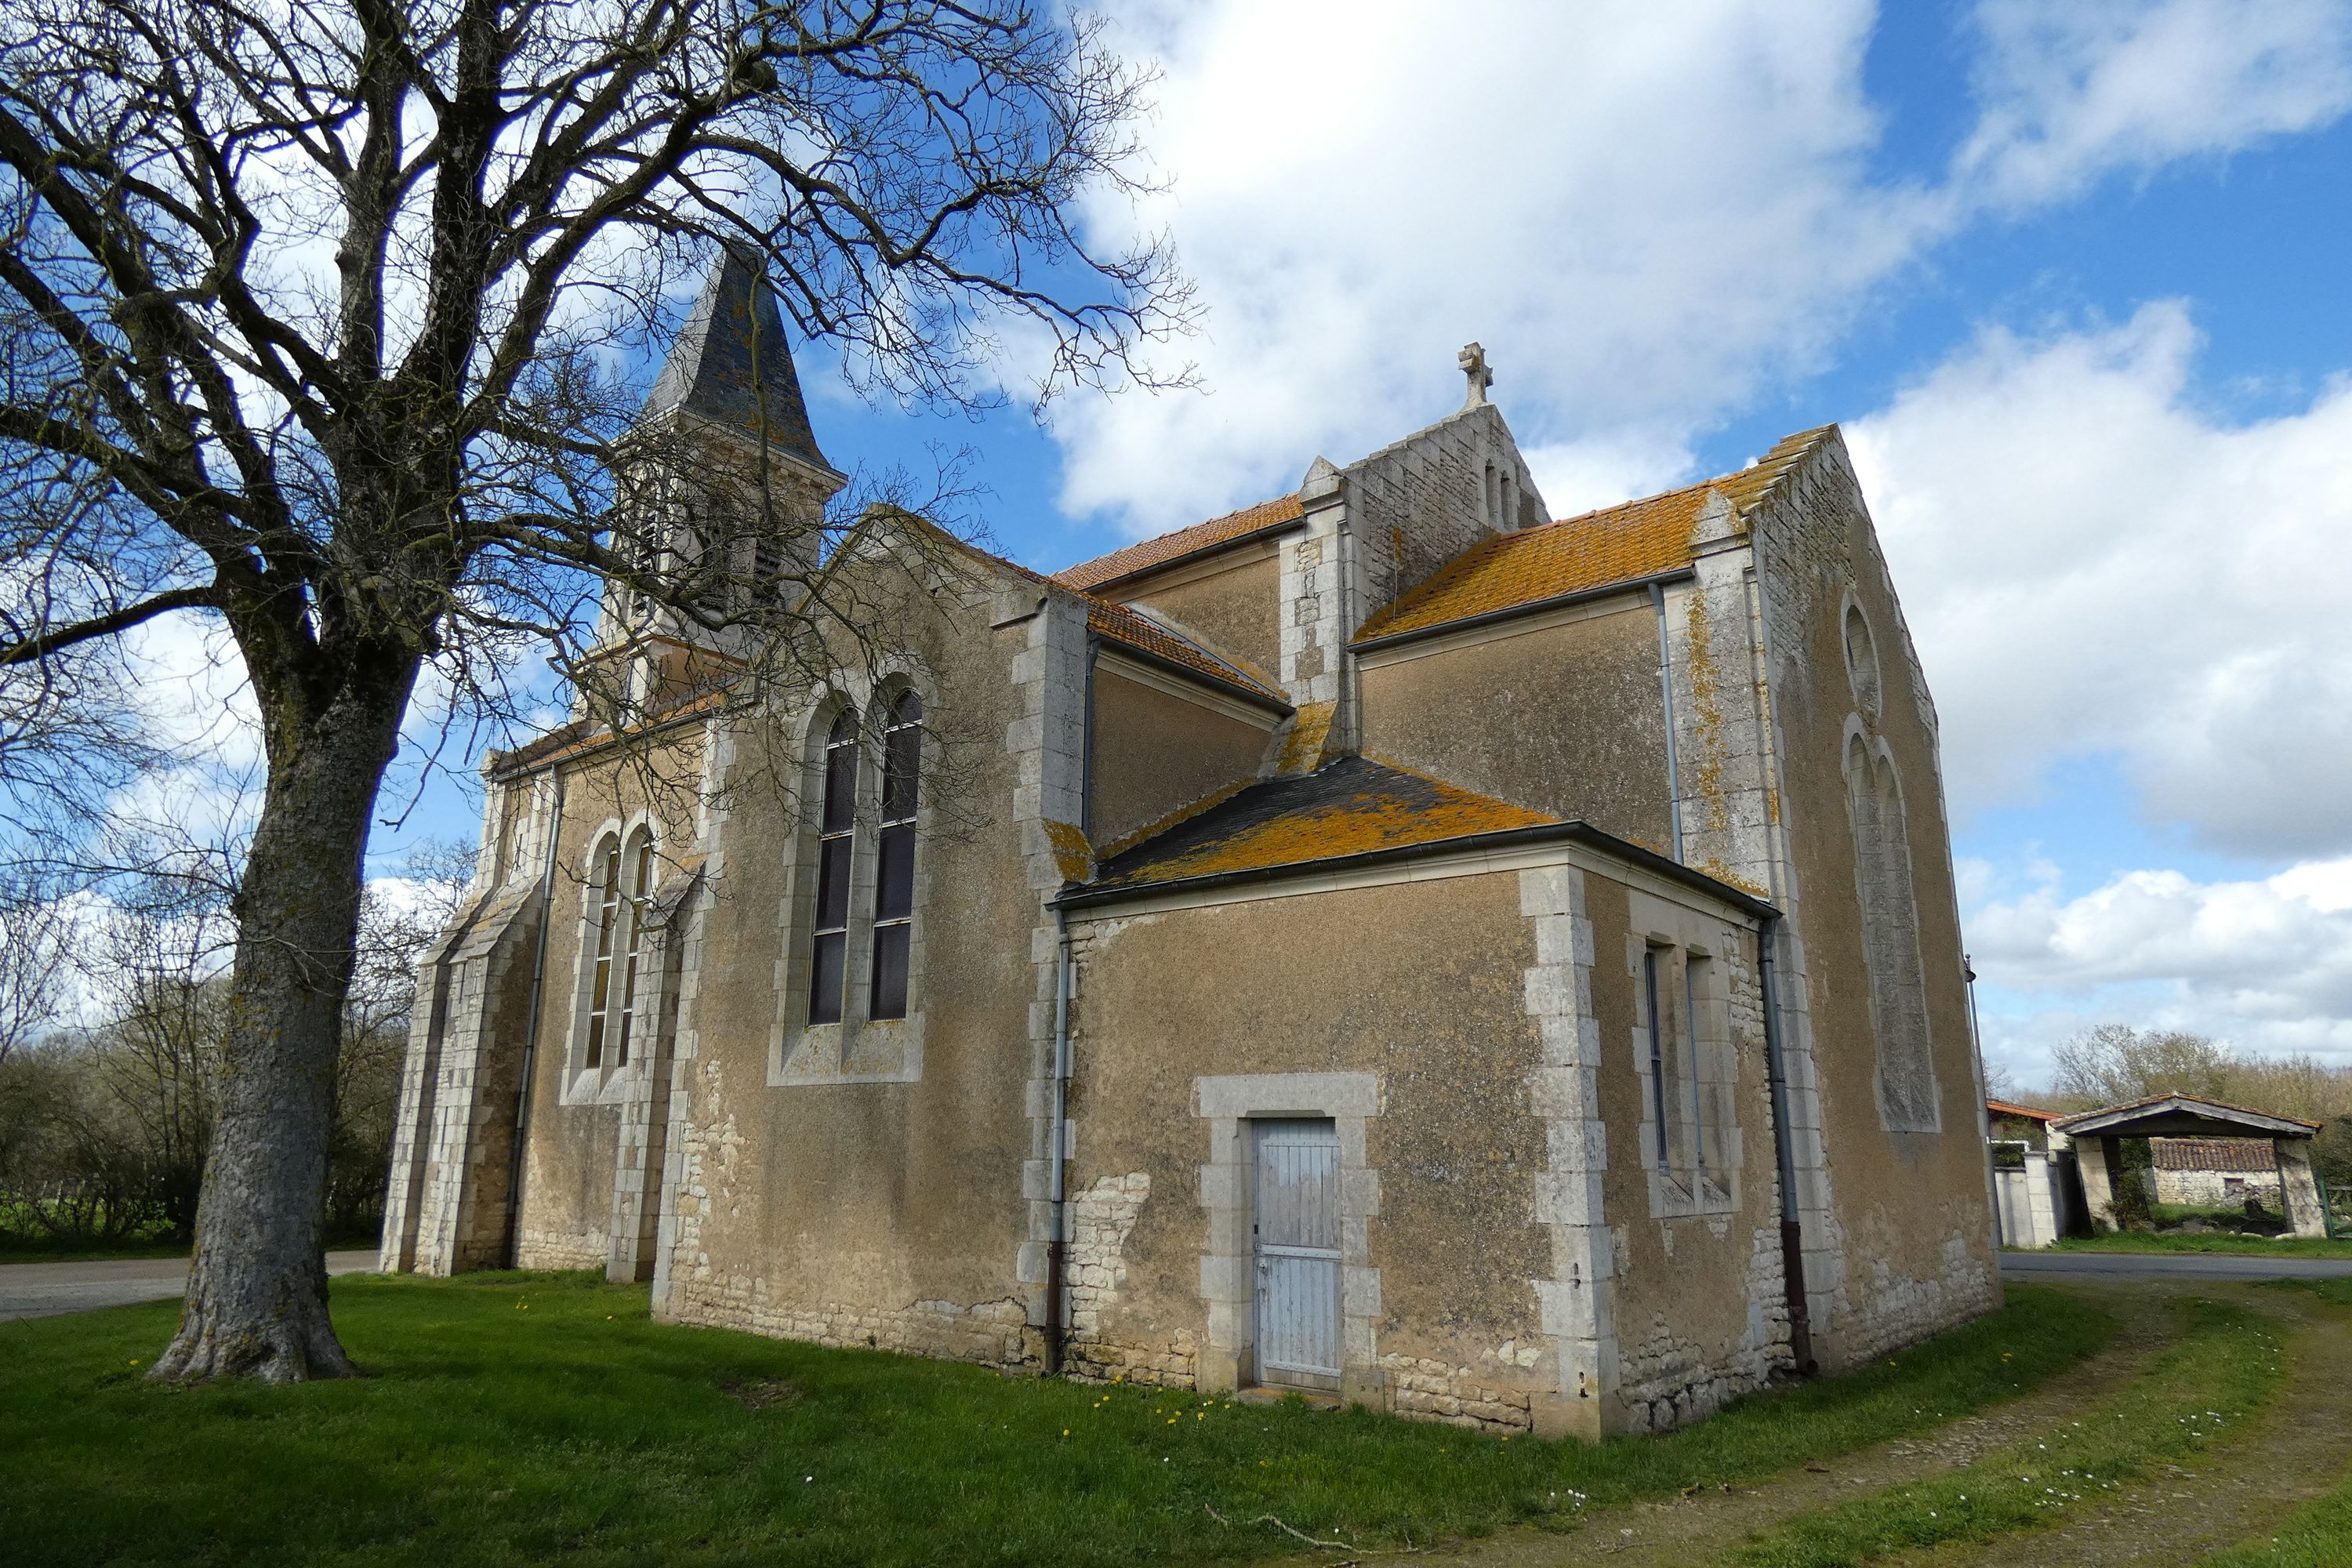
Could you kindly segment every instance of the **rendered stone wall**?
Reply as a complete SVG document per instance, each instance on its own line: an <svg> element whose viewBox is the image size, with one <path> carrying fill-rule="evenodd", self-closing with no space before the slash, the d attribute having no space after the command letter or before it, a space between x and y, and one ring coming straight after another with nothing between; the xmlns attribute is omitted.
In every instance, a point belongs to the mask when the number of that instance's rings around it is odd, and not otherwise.
<svg viewBox="0 0 2352 1568"><path fill-rule="evenodd" d="M668 1320L1018 1366L1037 1352L1021 1253L1031 1226L1024 1172L1033 1125L1026 1085L1036 1074L1032 1013L1040 964L1026 936L1040 920L1040 889L1059 886L1046 811L1074 828L1080 811L1074 788L1041 786L1034 761L1046 747L1066 752L1076 778L1085 625L1055 595L979 565L907 569L876 558L858 562L859 591L905 645L891 679L913 679L924 697L929 733L917 866L919 965L900 1033L919 1035L919 1048L887 1072L868 1072L857 1054L813 1061L804 1048L805 986L793 982L808 940L806 887L814 867L803 841L810 793L760 786L761 757L795 754L814 717L806 709L760 715L771 731L738 733L729 743L706 845L705 886L686 937L655 1292L656 1314ZM1047 707L1042 637L1072 653ZM852 679L850 698L864 704L872 694Z"/></svg>
<svg viewBox="0 0 2352 1568"><path fill-rule="evenodd" d="M1792 1084L1810 1101L1801 1149L1822 1173L1802 1182L1817 1352L1827 1366L1849 1365L1999 1305L1980 1079L1967 1003L1934 710L1843 445L1832 439L1799 468L1751 521L1755 585L1713 592L1718 649L1732 625L1760 630L1769 680L1769 764L1776 771L1779 852L1771 858L1772 897L1790 916L1780 990L1790 1015ZM1902 786L1937 1131L1890 1130L1883 1104L1857 864L1843 768L1860 703L1847 669L1843 616L1852 605L1867 619L1878 665L1877 717L1865 725Z"/></svg>
<svg viewBox="0 0 2352 1568"><path fill-rule="evenodd" d="M1496 625L1475 640L1432 639L1416 651L1384 652L1360 671L1361 742L1365 753L1443 777L1466 788L1561 816L1580 819L1664 854L1670 845L1657 621L1647 595L1628 595L1564 622L1525 621Z"/></svg>
<svg viewBox="0 0 2352 1568"><path fill-rule="evenodd" d="M1343 1384L1351 1396L1404 1414L1512 1431L1530 1428L1538 1398L1558 1393L1561 1367L1532 1281L1552 1270L1552 1232L1537 1222L1538 1173L1546 1163L1547 1126L1528 1109L1540 1032L1527 1012L1527 973L1538 943L1513 873L1487 874L1087 921L1080 928L1075 1192L1094 1193L1116 1180L1128 1203L1146 1174L1150 1192L1123 1226L1118 1266L1087 1304L1098 1328L1085 1354L1092 1364L1149 1380L1219 1386L1253 1376L1247 1360L1211 1376L1208 1352L1249 1331L1246 1292L1223 1318L1204 1290L1228 1259L1247 1261L1247 1199L1224 1191L1242 1173L1215 1152L1218 1139L1238 1139L1199 1085L1263 1082L1268 1108L1312 1111L1286 1083L1378 1082L1377 1106L1356 1100L1339 1119L1345 1199L1343 1292L1367 1314L1350 1318Z"/></svg>
<svg viewBox="0 0 2352 1568"><path fill-rule="evenodd" d="M1265 542L1237 547L1214 565L1188 566L1108 589L1109 596L1150 613L1204 639L1220 653L1248 663L1271 679L1280 662L1280 574L1276 545Z"/></svg>
<svg viewBox="0 0 2352 1568"><path fill-rule="evenodd" d="M1087 826L1092 845L1106 852L1124 839L1210 797L1254 781L1266 754L1273 720L1256 725L1140 683L1098 662L1094 674Z"/></svg>

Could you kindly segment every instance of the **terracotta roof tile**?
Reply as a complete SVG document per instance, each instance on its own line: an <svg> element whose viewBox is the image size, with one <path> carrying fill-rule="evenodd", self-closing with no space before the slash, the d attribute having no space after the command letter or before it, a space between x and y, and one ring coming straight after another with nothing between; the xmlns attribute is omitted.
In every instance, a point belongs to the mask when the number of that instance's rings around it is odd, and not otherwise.
<svg viewBox="0 0 2352 1568"><path fill-rule="evenodd" d="M1242 689L1287 709L1291 705L1284 693L1238 661L1224 658L1200 642L1185 637L1121 605L1091 595L1082 595L1087 605L1089 628L1101 637Z"/></svg>
<svg viewBox="0 0 2352 1568"><path fill-rule="evenodd" d="M1530 606L1566 595L1674 571L1691 563L1690 534L1711 492L1720 492L1742 519L1750 514L1785 475L1834 430L1832 426L1789 437L1750 468L1728 476L1482 541L1367 622L1356 636L1360 641L1433 629L1474 616Z"/></svg>
<svg viewBox="0 0 2352 1568"><path fill-rule="evenodd" d="M1139 888L1233 871L1263 870L1554 823L1554 817L1467 791L1439 779L1349 756L1308 775L1261 783L1104 862L1091 889Z"/></svg>
<svg viewBox="0 0 2352 1568"><path fill-rule="evenodd" d="M1994 1115L2048 1122L2057 1118L2059 1113L1994 1100L1987 1100L1986 1105L1989 1111Z"/></svg>
<svg viewBox="0 0 2352 1568"><path fill-rule="evenodd" d="M1139 542L1065 569L1052 580L1069 587L1090 590L1239 540L1265 530L1286 526L1305 515L1299 496L1291 494Z"/></svg>
<svg viewBox="0 0 2352 1568"><path fill-rule="evenodd" d="M1086 604L1089 627L1096 634L1288 709L1287 695L1250 666L1112 601L1072 586L1061 577L1049 577L957 538L926 521L922 525L957 548L1034 583L1055 584L1073 593Z"/></svg>
<svg viewBox="0 0 2352 1568"><path fill-rule="evenodd" d="M2273 1173L2277 1168L2273 1141L2262 1139L2189 1139L2153 1137L2149 1139L2153 1166L2158 1170Z"/></svg>

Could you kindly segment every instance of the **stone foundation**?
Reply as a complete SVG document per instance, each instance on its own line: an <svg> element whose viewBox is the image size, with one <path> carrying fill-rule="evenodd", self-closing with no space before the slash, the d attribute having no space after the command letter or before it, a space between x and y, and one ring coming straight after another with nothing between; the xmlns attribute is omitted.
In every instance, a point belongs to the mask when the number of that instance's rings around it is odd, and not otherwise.
<svg viewBox="0 0 2352 1568"><path fill-rule="evenodd" d="M1391 1353L1380 1357L1391 1414L1407 1418L1429 1420L1505 1435L1528 1431L1533 1427L1533 1396L1527 1389L1498 1386L1472 1365L1454 1365L1430 1359ZM1515 1368L1532 1368L1546 1357L1531 1341L1523 1350L1515 1343L1507 1343L1497 1360Z"/></svg>
<svg viewBox="0 0 2352 1568"><path fill-rule="evenodd" d="M517 1251L517 1268L536 1270L569 1270L593 1268L604 1273L607 1265L609 1244L604 1233L593 1231L570 1232L524 1226L520 1231Z"/></svg>
<svg viewBox="0 0 2352 1568"><path fill-rule="evenodd" d="M1023 1304L1012 1298L968 1306L943 1300L923 1300L897 1308L835 1302L782 1302L770 1300L763 1281L733 1276L672 1283L667 1319L685 1324L737 1330L835 1348L867 1348L985 1364L1005 1370L1034 1370L1038 1363L1035 1342L1025 1333Z"/></svg>

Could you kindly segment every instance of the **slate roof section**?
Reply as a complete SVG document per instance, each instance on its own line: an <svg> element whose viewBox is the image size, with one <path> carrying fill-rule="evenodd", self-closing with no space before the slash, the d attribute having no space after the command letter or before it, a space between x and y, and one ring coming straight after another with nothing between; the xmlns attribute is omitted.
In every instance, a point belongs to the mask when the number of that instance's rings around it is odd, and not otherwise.
<svg viewBox="0 0 2352 1568"><path fill-rule="evenodd" d="M1265 532L1281 530L1301 520L1305 514L1299 496L1294 493L1139 542L1065 569L1053 579L1066 586L1088 591L1229 545Z"/></svg>
<svg viewBox="0 0 2352 1568"><path fill-rule="evenodd" d="M677 410L759 435L763 428L771 446L832 472L817 446L775 298L751 260L729 248L707 279L640 414L643 420Z"/></svg>
<svg viewBox="0 0 2352 1568"><path fill-rule="evenodd" d="M1515 829L1552 825L1559 819L1471 792L1434 778L1351 755L1308 774L1263 782L1104 862L1085 893L1138 889L1231 872L1264 870Z"/></svg>
<svg viewBox="0 0 2352 1568"><path fill-rule="evenodd" d="M1690 534L1711 493L1720 492L1743 521L1768 497L1781 479L1836 431L1832 425L1788 437L1751 467L1737 473L1605 509L1488 538L1467 551L1365 623L1354 640L1359 644L1424 633L1477 617L1524 609L1617 584L1632 584L1685 569L1691 562Z"/></svg>

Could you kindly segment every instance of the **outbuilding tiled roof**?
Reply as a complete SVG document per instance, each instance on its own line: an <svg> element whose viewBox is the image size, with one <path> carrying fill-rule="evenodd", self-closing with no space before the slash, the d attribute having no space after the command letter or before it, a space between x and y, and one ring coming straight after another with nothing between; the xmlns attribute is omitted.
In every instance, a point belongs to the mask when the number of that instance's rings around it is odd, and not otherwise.
<svg viewBox="0 0 2352 1568"><path fill-rule="evenodd" d="M2152 1163L2156 1169L2178 1171L2202 1171L2271 1173L2277 1168L2274 1146L2271 1141L2252 1139L2200 1139L2150 1138Z"/></svg>
<svg viewBox="0 0 2352 1568"><path fill-rule="evenodd" d="M1294 493L1139 542L1055 573L1055 582L1085 591L1147 572L1269 530L1282 528L1297 521L1304 514L1299 496Z"/></svg>
<svg viewBox="0 0 2352 1568"><path fill-rule="evenodd" d="M1987 1100L1987 1110L1994 1116L2033 1121L2046 1123L2056 1119L2059 1113L1994 1100Z"/></svg>
<svg viewBox="0 0 2352 1568"><path fill-rule="evenodd" d="M1691 533L1711 493L1721 493L1738 517L1747 517L1780 479L1836 429L1827 426L1787 437L1754 465L1732 475L1487 539L1468 550L1361 626L1356 640L1364 641L1425 631L1473 617L1535 605L1614 584L1637 582L1689 565Z"/></svg>
<svg viewBox="0 0 2352 1568"><path fill-rule="evenodd" d="M1087 891L1146 887L1230 872L1265 870L1555 823L1556 818L1461 788L1435 778L1350 755L1305 776L1276 779L1246 788L1223 803L1104 862Z"/></svg>

